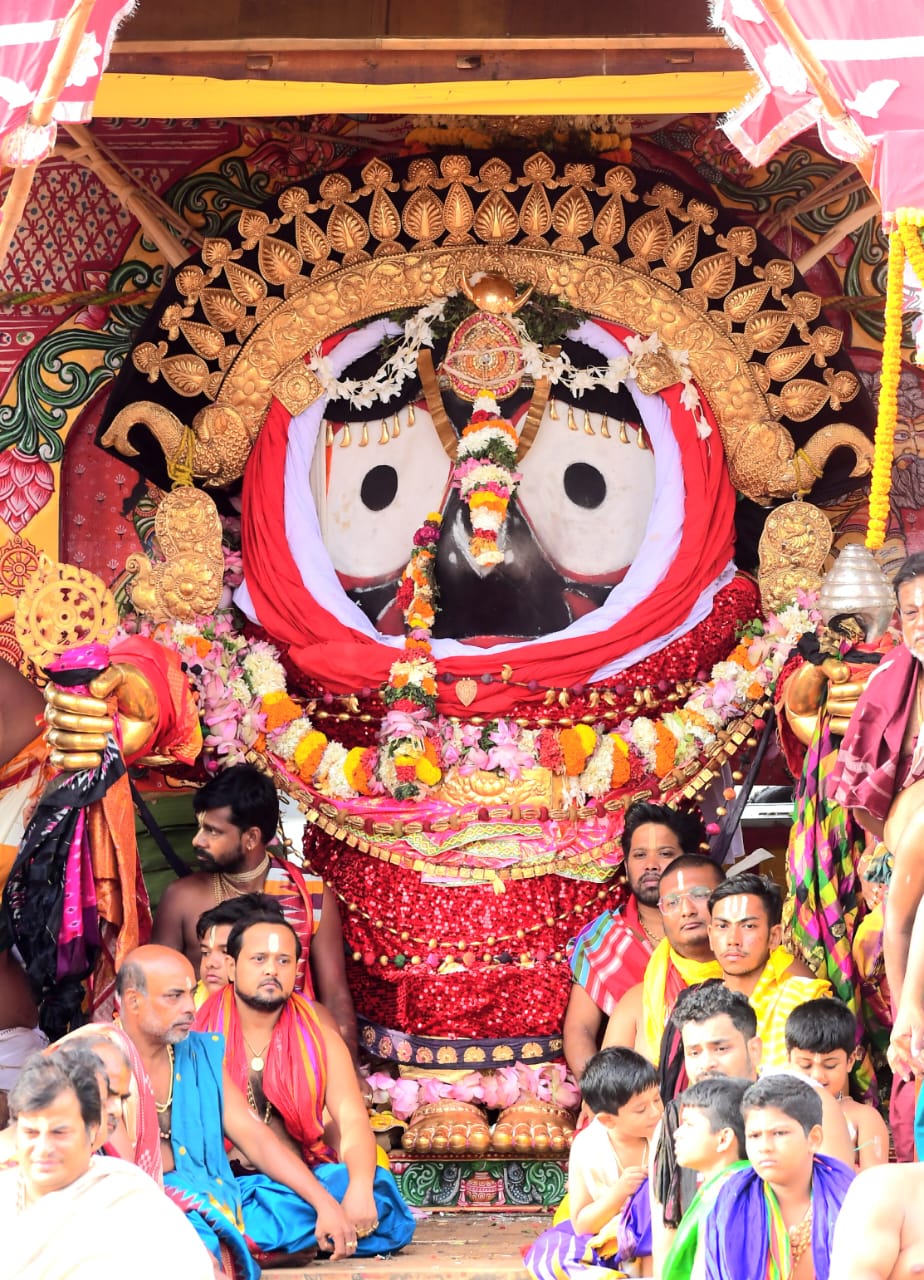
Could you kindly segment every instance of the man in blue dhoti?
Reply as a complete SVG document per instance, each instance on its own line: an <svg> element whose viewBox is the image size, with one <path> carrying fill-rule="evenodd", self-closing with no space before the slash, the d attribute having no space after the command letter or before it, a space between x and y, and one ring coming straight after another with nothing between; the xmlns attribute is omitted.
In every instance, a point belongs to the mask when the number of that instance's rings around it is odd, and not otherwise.
<svg viewBox="0 0 924 1280"><path fill-rule="evenodd" d="M331 1162L309 1169L300 1157L251 1106L224 1067L225 1041L219 1033L193 1031L195 977L186 956L167 948L152 946L137 949L125 960L117 979L122 1025L139 1051L157 1110L167 1191L188 1213L215 1257L233 1263L236 1276L257 1280L260 1259L274 1253L298 1253L315 1248L336 1258L393 1252L411 1241L415 1224L390 1173L375 1166L374 1135L340 1131L345 1163ZM374 1216L352 1213L340 1205L350 1188L369 1180L371 1195L351 1195L348 1205L374 1204ZM236 1179L227 1158L225 1137L256 1172ZM343 1122L355 1130L355 1109L339 1108L337 1091L329 1091L334 1127Z"/></svg>

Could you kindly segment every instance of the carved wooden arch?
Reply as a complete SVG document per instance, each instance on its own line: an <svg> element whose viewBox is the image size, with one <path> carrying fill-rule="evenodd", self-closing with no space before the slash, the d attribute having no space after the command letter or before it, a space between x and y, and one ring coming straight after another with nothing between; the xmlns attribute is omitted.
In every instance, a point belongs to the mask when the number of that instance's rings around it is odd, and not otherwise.
<svg viewBox="0 0 924 1280"><path fill-rule="evenodd" d="M607 168L600 181L592 165L565 165L563 174L542 152L524 161L519 177L497 156L482 164L476 181L467 156L413 161L402 184L380 158L366 166L355 189L345 174L327 175L314 202L303 188L289 188L278 196L278 216L247 210L239 219L240 242L207 241L200 265L183 267L175 279L182 301L166 305L158 321L168 340L141 343L133 353L134 365L152 382L163 379L175 395L211 401L184 419L157 401L137 400L117 413L102 442L131 454L130 427L141 422L156 435L168 457L190 455L195 479L221 486L240 476L274 395L294 414L310 404L322 390L303 360L319 343L346 327L459 292L473 271L495 271L602 319L611 320L645 336L658 332L666 348L687 351L691 373L715 415L736 489L761 503L808 488L834 446L848 443L856 454L855 476L870 470L871 446L862 432L850 424L829 424L799 452L781 418L800 423L851 400L859 390L855 374L828 364L840 346L840 334L818 321L819 299L795 288L792 263L778 258L750 268L758 237L747 225L715 235L716 209L659 182L641 200L650 209L633 218L626 207L637 200L635 174L621 165ZM667 354L650 357L642 390L656 391L678 379Z"/></svg>

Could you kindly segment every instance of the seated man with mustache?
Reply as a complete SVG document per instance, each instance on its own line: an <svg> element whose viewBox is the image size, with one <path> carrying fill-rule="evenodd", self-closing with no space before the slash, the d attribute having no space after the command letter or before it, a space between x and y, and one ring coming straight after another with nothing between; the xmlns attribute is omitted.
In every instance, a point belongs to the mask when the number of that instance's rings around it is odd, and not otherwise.
<svg viewBox="0 0 924 1280"><path fill-rule="evenodd" d="M251 921L242 922L228 939L229 954L259 971L247 989L266 993L274 1007L247 1025L245 1034L251 1045L236 1083L238 1057L244 1050L227 1004L222 1009L231 1050L225 1063L226 1040L219 1030L193 1031L195 978L189 961L176 950L154 946L138 948L127 957L117 977L122 1025L139 1052L155 1098L167 1193L184 1208L216 1258L227 1248L244 1280L257 1280L260 1259L275 1253L293 1254L318 1248L337 1257L394 1251L409 1242L415 1226L391 1176L375 1168L375 1144L345 1044L333 1028L332 1020L292 992L297 956L296 938L290 927L274 916L259 938ZM294 1111L313 1103L318 1110L298 1116L305 1137L299 1154L271 1121L279 1113L288 1121ZM326 1104L339 1131L343 1163L336 1163L324 1140L318 1112ZM210 1026L210 1004L235 1001L231 986L202 1007L199 1026ZM225 1137L240 1154L242 1167L256 1171L234 1176L225 1149ZM302 1157L306 1142L318 1162L310 1169ZM240 938L248 941L247 956L241 956Z"/></svg>

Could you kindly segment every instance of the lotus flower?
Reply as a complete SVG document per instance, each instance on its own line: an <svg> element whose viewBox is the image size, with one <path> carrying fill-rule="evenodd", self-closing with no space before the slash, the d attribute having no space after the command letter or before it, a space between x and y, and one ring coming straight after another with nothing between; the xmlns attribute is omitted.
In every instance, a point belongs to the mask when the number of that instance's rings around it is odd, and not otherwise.
<svg viewBox="0 0 924 1280"><path fill-rule="evenodd" d="M14 446L0 454L0 517L9 527L13 533L19 533L29 522L49 501L54 491L54 481L52 469L47 462L37 456L24 453Z"/></svg>

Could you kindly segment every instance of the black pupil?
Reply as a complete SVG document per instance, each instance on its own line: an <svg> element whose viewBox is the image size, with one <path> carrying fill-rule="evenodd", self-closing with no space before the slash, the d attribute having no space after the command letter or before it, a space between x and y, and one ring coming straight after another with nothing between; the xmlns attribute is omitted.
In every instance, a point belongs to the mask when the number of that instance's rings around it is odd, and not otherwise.
<svg viewBox="0 0 924 1280"><path fill-rule="evenodd" d="M398 488L398 474L394 467L384 464L373 467L365 476L361 484L360 495L363 503L370 511L381 511L388 507L395 499Z"/></svg>
<svg viewBox="0 0 924 1280"><path fill-rule="evenodd" d="M606 496L606 480L600 471L589 463L576 462L569 465L564 472L563 482L566 495L576 505L586 509L595 509L602 505Z"/></svg>

